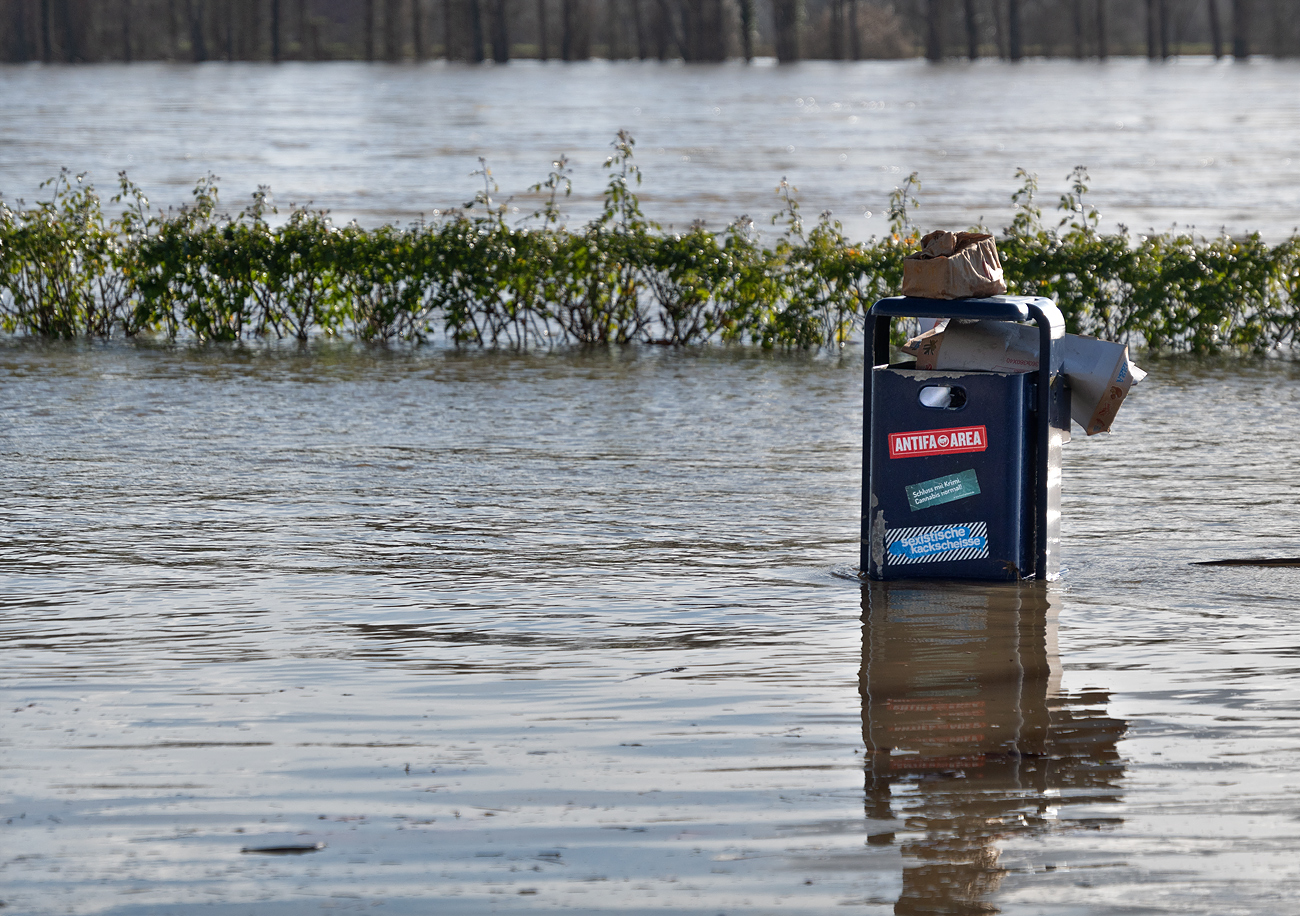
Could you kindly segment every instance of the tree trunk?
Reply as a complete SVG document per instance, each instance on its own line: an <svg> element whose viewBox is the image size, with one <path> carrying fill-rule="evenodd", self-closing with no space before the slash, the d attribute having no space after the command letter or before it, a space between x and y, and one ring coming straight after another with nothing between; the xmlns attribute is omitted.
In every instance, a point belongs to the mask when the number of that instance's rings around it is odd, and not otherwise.
<svg viewBox="0 0 1300 916"><path fill-rule="evenodd" d="M652 7L651 16L651 30L656 58L661 61L667 60L672 49L675 45L675 39L673 35L672 14L665 0L655 0Z"/></svg>
<svg viewBox="0 0 1300 916"><path fill-rule="evenodd" d="M1008 0L1008 21L1007 26L1008 56L1011 61L1020 61L1023 57L1020 0Z"/></svg>
<svg viewBox="0 0 1300 916"><path fill-rule="evenodd" d="M1083 0L1072 0L1073 51L1075 60L1082 60L1085 56Z"/></svg>
<svg viewBox="0 0 1300 916"><path fill-rule="evenodd" d="M1233 0L1232 14L1233 18L1233 55L1236 60L1243 61L1250 59L1251 47L1249 32L1250 18L1250 0Z"/></svg>
<svg viewBox="0 0 1300 916"><path fill-rule="evenodd" d="M132 24L132 11L131 0L121 0L121 28L122 60L127 63L131 63L133 59Z"/></svg>
<svg viewBox="0 0 1300 916"><path fill-rule="evenodd" d="M1223 55L1223 46L1221 26L1218 5L1218 0L1208 0L1208 15L1211 38L1212 52L1215 59L1220 60Z"/></svg>
<svg viewBox="0 0 1300 916"><path fill-rule="evenodd" d="M271 57L274 62L279 62L281 58L281 0L270 0L270 25Z"/></svg>
<svg viewBox="0 0 1300 916"><path fill-rule="evenodd" d="M634 23L635 37L637 48L637 56L639 60L646 60L648 56L648 44L646 38L646 30L641 5L641 0L631 0L631 10Z"/></svg>
<svg viewBox="0 0 1300 916"><path fill-rule="evenodd" d="M726 60L726 37L724 29L724 15L722 0L696 0L695 4L687 4L687 8L693 6L695 10L693 18L693 37L688 41L693 47L693 59L702 61L719 62Z"/></svg>
<svg viewBox="0 0 1300 916"><path fill-rule="evenodd" d="M831 60L842 60L844 56L844 0L830 0L828 12L828 24L830 52Z"/></svg>
<svg viewBox="0 0 1300 916"><path fill-rule="evenodd" d="M1005 14L1005 7L1000 0L993 0L993 16L994 36L998 57L1005 60L1008 56L1006 35Z"/></svg>
<svg viewBox="0 0 1300 916"><path fill-rule="evenodd" d="M1096 19L1098 56L1099 60L1105 60L1109 57L1108 38L1108 31L1107 0L1096 0Z"/></svg>
<svg viewBox="0 0 1300 916"><path fill-rule="evenodd" d="M225 46L225 57L227 61L234 61L236 57L236 47L235 43L236 27L235 23L237 6L235 0L225 0L223 7L223 13L225 20L224 42Z"/></svg>
<svg viewBox="0 0 1300 916"><path fill-rule="evenodd" d="M942 0L926 0L925 7L926 24L925 53L927 60L934 62L940 61L944 58L943 37L943 19Z"/></svg>
<svg viewBox="0 0 1300 916"><path fill-rule="evenodd" d="M188 0L189 14L189 23L192 61L201 62L208 60L208 53L204 26L205 12L205 0Z"/></svg>
<svg viewBox="0 0 1300 916"><path fill-rule="evenodd" d="M756 23L755 0L739 0L741 53L746 63L751 62L754 56L754 38Z"/></svg>
<svg viewBox="0 0 1300 916"><path fill-rule="evenodd" d="M41 31L42 61L47 64L53 62L51 10L50 6L51 0L40 0L40 27Z"/></svg>
<svg viewBox="0 0 1300 916"><path fill-rule="evenodd" d="M363 27L364 57L367 62L373 61L375 47L374 24L375 15L374 0L364 0L363 11L364 22Z"/></svg>
<svg viewBox="0 0 1300 916"><path fill-rule="evenodd" d="M548 37L548 25L547 6L548 0L537 0L537 9L539 40L539 56L542 61L548 60L550 56Z"/></svg>
<svg viewBox="0 0 1300 916"><path fill-rule="evenodd" d="M482 8L481 0L469 0L470 37L472 45L469 58L473 63L482 63L486 58L484 51L484 34Z"/></svg>
<svg viewBox="0 0 1300 916"><path fill-rule="evenodd" d="M699 21L699 12L692 3L681 4L680 2L676 4L681 26L679 46L684 60L688 62L699 60L700 55L699 41L700 37Z"/></svg>
<svg viewBox="0 0 1300 916"><path fill-rule="evenodd" d="M1158 17L1156 5L1157 0L1146 0L1146 19L1147 53L1148 59L1153 60L1158 57Z"/></svg>
<svg viewBox="0 0 1300 916"><path fill-rule="evenodd" d="M775 30L775 46L778 62L789 63L798 61L801 57L800 40L800 20L802 16L802 0L773 0L773 7Z"/></svg>
<svg viewBox="0 0 1300 916"><path fill-rule="evenodd" d="M65 62L76 62L81 60L82 55L76 30L76 19L72 6L72 0L59 0L59 14L62 26L63 38L62 58Z"/></svg>
<svg viewBox="0 0 1300 916"><path fill-rule="evenodd" d="M423 0L411 0L411 18L413 49L413 53L415 61L422 61L426 59L427 53L423 4Z"/></svg>
<svg viewBox="0 0 1300 916"><path fill-rule="evenodd" d="M562 17L561 56L564 61L587 60L590 56L589 11L581 0L562 0Z"/></svg>
<svg viewBox="0 0 1300 916"><path fill-rule="evenodd" d="M562 20L561 25L562 29L561 42L561 59L565 61L572 61L574 57L573 26L574 9L573 11L574 0L562 0Z"/></svg>
<svg viewBox="0 0 1300 916"><path fill-rule="evenodd" d="M384 0L383 7L383 16L384 56L387 61L397 61L401 56L401 49L398 36L398 26L400 18L400 0Z"/></svg>
<svg viewBox="0 0 1300 916"><path fill-rule="evenodd" d="M507 63L510 58L510 42L507 0L494 0L492 31L492 42L493 58L496 63Z"/></svg>
<svg viewBox="0 0 1300 916"><path fill-rule="evenodd" d="M12 3L10 7L12 31L15 37L14 42L14 59L18 62L25 62L31 59L33 52L33 44L27 6L27 3Z"/></svg>
<svg viewBox="0 0 1300 916"><path fill-rule="evenodd" d="M862 36L858 31L858 0L849 0L849 8L847 13L849 34L849 60L862 61Z"/></svg>
<svg viewBox="0 0 1300 916"><path fill-rule="evenodd" d="M967 41L968 60L975 61L979 56L979 33L976 15L975 0L964 0L964 13Z"/></svg>
<svg viewBox="0 0 1300 916"><path fill-rule="evenodd" d="M1157 0L1159 53L1162 60L1166 60L1170 57L1169 43L1170 21L1167 0Z"/></svg>

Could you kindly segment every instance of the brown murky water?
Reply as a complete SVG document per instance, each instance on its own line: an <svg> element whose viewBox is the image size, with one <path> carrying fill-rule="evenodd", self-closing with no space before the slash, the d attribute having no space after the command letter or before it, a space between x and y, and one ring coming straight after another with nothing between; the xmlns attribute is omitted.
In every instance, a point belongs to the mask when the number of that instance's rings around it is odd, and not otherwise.
<svg viewBox="0 0 1300 916"><path fill-rule="evenodd" d="M1064 578L1048 587L910 583L862 588L831 575L857 558L861 356L780 356L735 349L532 354L381 351L321 344L301 350L46 345L0 341L0 715L0 900L20 914L307 913L340 910L477 913L559 908L588 913L1297 913L1300 819L1300 570L1192 567L1219 556L1300 556L1300 370L1295 363L1152 362L1110 437L1077 437L1065 448Z"/></svg>

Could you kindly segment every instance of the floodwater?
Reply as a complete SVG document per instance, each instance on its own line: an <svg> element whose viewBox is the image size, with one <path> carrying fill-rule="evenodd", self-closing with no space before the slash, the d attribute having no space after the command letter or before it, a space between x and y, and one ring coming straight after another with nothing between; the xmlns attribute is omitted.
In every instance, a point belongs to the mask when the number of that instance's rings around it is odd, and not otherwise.
<svg viewBox="0 0 1300 916"><path fill-rule="evenodd" d="M554 157L570 156L575 194L565 202L575 222L596 215L606 178L600 166L618 129L632 132L645 178L640 190L649 217L681 228L699 219L717 231L742 214L763 225L779 206L773 190L784 176L798 187L806 218L830 209L852 239L885 232L890 192L915 170L923 180L917 224L926 229L1008 225L1017 168L1038 174L1048 223L1074 166L1087 165L1105 230L1123 223L1136 232L1192 226L1203 234L1259 232L1276 242L1300 226L1300 61L1251 60L1247 65L1187 57L1162 65L1136 59L928 65L920 61L689 66L597 61L578 65L516 61L507 66L320 64L103 65L70 67L0 66L0 192L7 198L40 199L38 184L63 168L89 172L106 198L125 168L160 207L185 203L197 178L218 174L227 206L239 210L259 184L269 185L280 204L309 202L366 225L409 220L470 201L482 185L472 174L483 156L518 220L537 210L540 200L526 190L545 178Z"/></svg>
<svg viewBox="0 0 1300 916"><path fill-rule="evenodd" d="M561 909L581 913L1223 914L1300 912L1300 570L1190 566L1213 557L1300 556L1300 365L1151 360L1110 436L1076 437L1064 450L1063 579L1047 586L918 583L861 586L832 575L856 560L860 479L861 352L804 357L719 347L674 352L645 348L524 354L424 349L55 345L0 341L0 790L0 899L13 914L482 913Z"/></svg>

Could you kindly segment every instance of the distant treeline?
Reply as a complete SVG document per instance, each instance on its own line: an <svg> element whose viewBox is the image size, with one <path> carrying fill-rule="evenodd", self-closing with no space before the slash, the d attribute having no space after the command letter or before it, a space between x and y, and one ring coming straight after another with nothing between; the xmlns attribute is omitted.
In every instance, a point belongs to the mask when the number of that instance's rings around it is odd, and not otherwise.
<svg viewBox="0 0 1300 916"><path fill-rule="evenodd" d="M270 199L264 187L239 214L222 214L212 178L198 182L192 204L163 214L153 213L139 188L120 175L121 216L106 220L91 184L66 172L45 185L49 198L32 206L0 202L0 331L57 339L150 336L218 341L332 336L379 342L444 338L459 344L495 346L632 343L680 345L735 340L767 347L837 347L860 332L866 308L901 287L903 257L917 248L915 174L891 196L889 235L851 244L827 212L810 227L803 223L793 187L780 183L779 235L768 245L752 221L739 220L718 236L698 226L685 233L664 233L642 214L635 191L640 179L629 135L614 142L601 216L581 228L567 228L560 206L571 188L567 162L557 161L547 178L529 190L539 209L521 225L509 225L487 167L480 171L483 187L466 207L405 228L334 226L324 212L295 208L282 224L269 224ZM1012 293L1051 295L1066 314L1068 329L1155 350L1260 352L1295 346L1300 338L1300 235L1270 247L1258 237L1205 239L1184 235L1101 234L1087 199L1086 171L1079 167L1059 200L1057 225L1046 227L1036 203L1037 179L1021 172L1014 219L998 241Z"/></svg>
<svg viewBox="0 0 1300 916"><path fill-rule="evenodd" d="M435 58L473 62L526 58L581 60L590 58L710 61L773 55L780 60L894 58L924 55L930 58L994 56L1014 60L1029 56L1105 57L1122 54L1145 54L1156 60L1191 52L1248 58L1253 52L1281 56L1300 54L1300 20L1294 0L825 0L0 0L0 60L59 62L162 60L419 60Z"/></svg>

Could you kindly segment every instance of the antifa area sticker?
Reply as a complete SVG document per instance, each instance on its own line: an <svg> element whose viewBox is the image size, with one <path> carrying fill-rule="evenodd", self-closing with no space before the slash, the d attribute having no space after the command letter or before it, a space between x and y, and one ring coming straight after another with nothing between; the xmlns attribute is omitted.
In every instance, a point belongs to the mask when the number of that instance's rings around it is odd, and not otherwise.
<svg viewBox="0 0 1300 916"><path fill-rule="evenodd" d="M888 438L890 458L965 453L986 451L988 443L987 433L984 425L938 430L891 433Z"/></svg>
<svg viewBox="0 0 1300 916"><path fill-rule="evenodd" d="M981 522L948 525L902 528L886 531L887 564L892 565L988 558L989 554L986 523Z"/></svg>
<svg viewBox="0 0 1300 916"><path fill-rule="evenodd" d="M930 507L945 504L981 493L975 470L971 469L956 474L952 474L910 485L904 487L910 508L913 512Z"/></svg>

